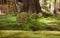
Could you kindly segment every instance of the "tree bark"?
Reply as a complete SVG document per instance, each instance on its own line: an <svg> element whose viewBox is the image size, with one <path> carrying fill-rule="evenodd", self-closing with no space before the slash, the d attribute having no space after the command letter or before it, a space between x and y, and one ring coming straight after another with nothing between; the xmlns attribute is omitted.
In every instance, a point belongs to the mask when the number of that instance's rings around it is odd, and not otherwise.
<svg viewBox="0 0 60 38"><path fill-rule="evenodd" d="M57 12L55 13L60 14L60 5L59 7L60 3L59 1L60 1L60 0L58 0L55 2L57 3L56 8L57 6Z"/></svg>
<svg viewBox="0 0 60 38"><path fill-rule="evenodd" d="M20 11L23 12L34 13L36 12L37 13L41 12L41 8L39 2L39 0L22 0L23 6L22 10Z"/></svg>

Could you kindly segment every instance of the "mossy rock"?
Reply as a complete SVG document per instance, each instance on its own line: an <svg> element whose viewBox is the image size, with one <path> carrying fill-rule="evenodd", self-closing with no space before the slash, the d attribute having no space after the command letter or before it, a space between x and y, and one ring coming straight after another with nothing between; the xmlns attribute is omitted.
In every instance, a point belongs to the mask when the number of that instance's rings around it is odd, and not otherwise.
<svg viewBox="0 0 60 38"><path fill-rule="evenodd" d="M17 22L22 23L27 23L28 21L29 16L27 12L22 12L18 14L17 17Z"/></svg>

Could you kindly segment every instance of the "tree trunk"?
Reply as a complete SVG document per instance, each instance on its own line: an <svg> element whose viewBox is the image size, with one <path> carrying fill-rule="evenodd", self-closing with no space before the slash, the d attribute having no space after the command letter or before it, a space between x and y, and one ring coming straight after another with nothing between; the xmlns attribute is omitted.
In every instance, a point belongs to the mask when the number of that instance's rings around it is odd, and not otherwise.
<svg viewBox="0 0 60 38"><path fill-rule="evenodd" d="M60 10L59 6L60 0L56 0L56 3L54 11L55 10L54 14L55 13L56 14L60 14L59 10Z"/></svg>
<svg viewBox="0 0 60 38"><path fill-rule="evenodd" d="M39 0L22 0L23 6L22 10L20 11L23 12L34 13L36 12L37 13L41 12L41 8L39 2Z"/></svg>
<svg viewBox="0 0 60 38"><path fill-rule="evenodd" d="M29 17L32 13L38 13L41 12L41 8L39 3L39 0L22 0L22 3L23 3L23 8L21 9L21 11L20 11L21 13L20 13L17 15L17 22L19 22L19 23L28 23L29 20ZM27 13L29 13L27 14ZM30 14L28 15L28 14Z"/></svg>

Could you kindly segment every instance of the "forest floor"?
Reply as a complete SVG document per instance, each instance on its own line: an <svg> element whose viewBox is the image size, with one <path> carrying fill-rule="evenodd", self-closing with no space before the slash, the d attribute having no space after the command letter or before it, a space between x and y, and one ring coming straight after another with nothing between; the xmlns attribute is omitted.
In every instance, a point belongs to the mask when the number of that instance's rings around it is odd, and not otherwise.
<svg viewBox="0 0 60 38"><path fill-rule="evenodd" d="M24 31L12 30L0 30L0 38L60 38L60 31Z"/></svg>
<svg viewBox="0 0 60 38"><path fill-rule="evenodd" d="M12 16L8 15L9 16L0 16L0 38L60 38L60 31L28 31L15 30L1 30L3 29L17 29L19 26L16 28L13 26L11 25L15 23L16 23L16 16ZM59 19L60 21L60 16L58 17L56 17L53 19L57 18L58 22L58 25L56 27L60 30L60 23ZM44 23L48 21L44 21L45 20L47 19L43 19L43 21ZM55 22L54 24L56 24ZM49 17L49 19L50 19L50 18ZM41 19L40 18L40 20L41 20ZM55 27L55 26L54 25L54 27ZM15 28L13 28L13 27L14 27Z"/></svg>

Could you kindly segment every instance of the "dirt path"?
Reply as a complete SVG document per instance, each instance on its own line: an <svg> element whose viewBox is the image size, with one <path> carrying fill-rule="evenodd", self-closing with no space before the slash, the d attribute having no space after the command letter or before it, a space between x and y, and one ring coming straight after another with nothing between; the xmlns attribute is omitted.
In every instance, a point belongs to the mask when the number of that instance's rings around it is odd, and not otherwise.
<svg viewBox="0 0 60 38"><path fill-rule="evenodd" d="M48 33L56 34L60 34L60 31L23 31L19 30L21 31L17 30L0 30L0 32L4 32L5 34L5 32L12 33L22 32L29 33L43 33L50 34Z"/></svg>
<svg viewBox="0 0 60 38"><path fill-rule="evenodd" d="M60 31L23 31L19 30L21 31L17 30L0 30L0 37L3 38L1 37L8 38L15 38L13 37L20 38L60 38Z"/></svg>

